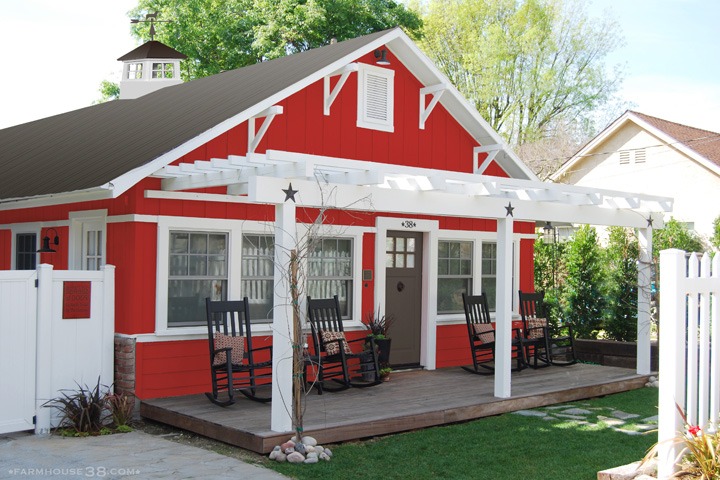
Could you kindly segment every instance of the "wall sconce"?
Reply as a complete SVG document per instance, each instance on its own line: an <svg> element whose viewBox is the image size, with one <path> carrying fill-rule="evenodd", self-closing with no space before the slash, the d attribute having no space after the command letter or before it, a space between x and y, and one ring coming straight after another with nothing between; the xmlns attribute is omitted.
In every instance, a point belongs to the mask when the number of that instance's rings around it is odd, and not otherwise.
<svg viewBox="0 0 720 480"><path fill-rule="evenodd" d="M51 229L54 233L53 243L55 246L59 245L59 237L55 228L50 228L46 230L46 234L43 238L42 243L42 247L36 253L55 253L56 251L55 249L51 248L50 243L50 233Z"/></svg>
<svg viewBox="0 0 720 480"><path fill-rule="evenodd" d="M387 52L386 48L381 50L375 50L374 54L375 58L379 58L378 59L375 64L386 66L386 65L390 65L390 63L387 59L386 54L387 56Z"/></svg>

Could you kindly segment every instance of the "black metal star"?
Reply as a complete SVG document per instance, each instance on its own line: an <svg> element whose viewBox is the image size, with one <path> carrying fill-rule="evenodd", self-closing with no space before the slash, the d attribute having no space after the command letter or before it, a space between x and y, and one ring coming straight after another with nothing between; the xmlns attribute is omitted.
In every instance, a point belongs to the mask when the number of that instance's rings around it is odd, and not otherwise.
<svg viewBox="0 0 720 480"><path fill-rule="evenodd" d="M295 195L297 192L298 194L298 190L293 190L292 185L290 182L289 185L288 189L284 189L282 190L285 194L286 196L284 201L291 200L296 204Z"/></svg>
<svg viewBox="0 0 720 480"><path fill-rule="evenodd" d="M510 216L513 217L513 211L515 207L514 208L511 204L509 201L508 206L504 207L506 210L506 216Z"/></svg>
<svg viewBox="0 0 720 480"><path fill-rule="evenodd" d="M650 215L647 219L647 225L649 228L653 227L653 222L654 220Z"/></svg>

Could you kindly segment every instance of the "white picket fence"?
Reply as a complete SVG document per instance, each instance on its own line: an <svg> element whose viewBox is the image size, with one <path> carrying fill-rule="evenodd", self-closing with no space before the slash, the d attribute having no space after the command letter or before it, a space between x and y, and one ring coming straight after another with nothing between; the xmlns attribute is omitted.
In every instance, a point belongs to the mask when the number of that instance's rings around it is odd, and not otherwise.
<svg viewBox="0 0 720 480"><path fill-rule="evenodd" d="M716 429L720 409L720 348L712 348L713 341L720 343L720 253L712 259L705 253L700 260L697 254L687 254L682 250L671 249L660 252L660 332L659 345L660 351L659 372L660 378L658 439L659 443L658 462L658 479L670 478L675 470L675 462L684 445L672 440L685 432L685 425L678 408L685 412L688 425L698 425L704 429Z"/></svg>
<svg viewBox="0 0 720 480"><path fill-rule="evenodd" d="M78 385L94 387L99 378L103 385L111 385L113 380L114 344L114 266L106 265L99 271L54 271L51 265L39 265L36 271L0 271L0 433L34 429L38 433L44 433L57 424L57 412L46 405L47 401L59 395L62 390L76 390ZM83 292L72 290L73 286L79 286Z"/></svg>

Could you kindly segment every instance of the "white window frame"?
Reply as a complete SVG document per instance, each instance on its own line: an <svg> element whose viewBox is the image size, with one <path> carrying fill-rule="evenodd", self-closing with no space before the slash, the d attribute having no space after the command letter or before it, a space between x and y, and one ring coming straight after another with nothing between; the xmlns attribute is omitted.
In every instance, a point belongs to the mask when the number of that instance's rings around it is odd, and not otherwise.
<svg viewBox="0 0 720 480"><path fill-rule="evenodd" d="M100 210L77 211L69 213L70 226L69 230L68 249L68 264L70 269L75 270L86 270L86 237L85 232L89 230L94 230L102 233L101 245L102 253L100 260L101 265L105 265L107 260L107 209L98 209Z"/></svg>
<svg viewBox="0 0 720 480"><path fill-rule="evenodd" d="M471 265L471 269L469 274L464 276L459 275L453 276L445 273L444 278L460 278L464 279L469 276L471 283L471 290L467 293L472 295L475 290L475 285L476 279L474 275L474 265L477 259L475 249L475 240L459 239L450 239L440 238L438 241L438 250L437 254L438 268L438 272L437 276L438 294L437 303L439 303L440 296L439 294L441 277L439 265L440 258L439 245L441 242L452 243L470 243L471 247L470 259ZM437 314L443 316L456 314L459 312L446 313L440 312L438 308Z"/></svg>
<svg viewBox="0 0 720 480"><path fill-rule="evenodd" d="M143 80L145 77L145 66L144 62L131 62L126 64L124 79L132 81L135 80Z"/></svg>
<svg viewBox="0 0 720 480"><path fill-rule="evenodd" d="M440 230L438 237L438 241L473 241L473 262L472 266L473 276L472 287L474 296L482 293L481 289L482 285L482 243L498 243L496 232L482 232L451 230ZM519 257L521 236L514 235L513 242L513 283L511 289L512 292L516 292L519 279ZM465 319L464 314L443 314L437 313L437 322L439 325L464 323ZM434 261L437 262L439 250L436 249L433 255ZM513 316L517 316L517 306L514 301ZM495 311L490 312L491 319L495 317Z"/></svg>
<svg viewBox="0 0 720 480"><path fill-rule="evenodd" d="M151 78L156 79L169 79L176 78L176 66L174 62L160 61L152 61L150 65L151 65ZM170 72L170 77L165 75ZM155 68L157 64L160 68ZM155 76L156 72L160 76Z"/></svg>
<svg viewBox="0 0 720 480"><path fill-rule="evenodd" d="M242 221L185 217L159 217L157 225L157 260L156 283L156 325L155 332L157 336L170 335L178 335L207 334L207 326L169 327L168 322L169 251L170 231L176 231L223 233L228 233L228 282L227 291L228 299L238 298L240 285L240 264L239 257L241 253L242 241Z"/></svg>
<svg viewBox="0 0 720 480"><path fill-rule="evenodd" d="M377 67L377 66L365 64L358 64L358 94L357 127L389 132L394 132L394 79L395 71L391 69ZM386 78L388 89L387 108L386 112L387 120L383 121L378 119L367 116L367 95L368 75L372 75Z"/></svg>

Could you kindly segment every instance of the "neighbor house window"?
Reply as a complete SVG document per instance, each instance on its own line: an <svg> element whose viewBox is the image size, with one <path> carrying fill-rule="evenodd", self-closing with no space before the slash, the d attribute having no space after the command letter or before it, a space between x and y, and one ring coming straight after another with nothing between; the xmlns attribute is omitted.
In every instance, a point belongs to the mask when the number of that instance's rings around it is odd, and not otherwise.
<svg viewBox="0 0 720 480"><path fill-rule="evenodd" d="M362 64L358 72L358 109L357 126L360 127L390 132L394 131L394 70Z"/></svg>
<svg viewBox="0 0 720 480"><path fill-rule="evenodd" d="M462 294L472 294L472 276L473 268L472 264L473 242L469 241L440 241L438 243L438 284L437 307L438 314L464 313Z"/></svg>
<svg viewBox="0 0 720 480"><path fill-rule="evenodd" d="M15 250L15 266L16 270L32 270L36 269L37 249L37 233L20 233L16 235Z"/></svg>
<svg viewBox="0 0 720 480"><path fill-rule="evenodd" d="M169 238L168 316L168 327L198 326L206 324L205 298L209 297L214 301L227 299L228 272L228 233L179 231L170 231Z"/></svg>
<svg viewBox="0 0 720 480"><path fill-rule="evenodd" d="M497 270L497 243L483 242L481 250L482 259L481 262L481 290L487 296L489 311L495 311L496 305L496 292Z"/></svg>
<svg viewBox="0 0 720 480"><path fill-rule="evenodd" d="M173 63L152 63L152 78L174 78L174 68Z"/></svg>
<svg viewBox="0 0 720 480"><path fill-rule="evenodd" d="M274 270L274 237L267 235L244 235L242 245L242 262L241 272L242 278L241 287L242 295L248 297L250 308L251 319L258 321L272 321Z"/></svg>
<svg viewBox="0 0 720 480"><path fill-rule="evenodd" d="M350 318L352 309L353 276L353 244L352 239L336 238L319 238L314 240L310 250L308 261L308 295L314 298L331 298L337 294L343 318Z"/></svg>

